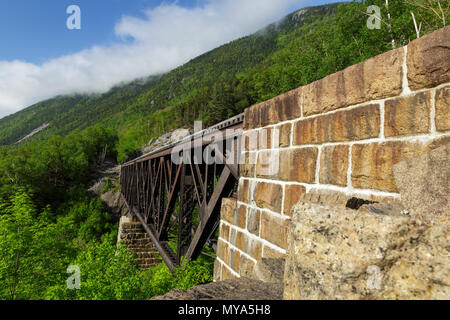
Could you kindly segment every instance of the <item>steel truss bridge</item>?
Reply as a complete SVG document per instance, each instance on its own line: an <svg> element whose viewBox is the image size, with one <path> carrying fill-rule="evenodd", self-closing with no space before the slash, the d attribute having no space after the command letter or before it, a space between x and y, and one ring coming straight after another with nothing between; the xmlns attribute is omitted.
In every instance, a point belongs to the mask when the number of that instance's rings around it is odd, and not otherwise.
<svg viewBox="0 0 450 320"><path fill-rule="evenodd" d="M239 178L239 168L243 114L241 114L207 129L189 136L178 143L172 144L123 164L121 168L121 179L122 195L128 208L138 219L156 247L164 261L171 271L182 262L197 259L207 243L212 243L220 221L221 198L235 197Z"/></svg>

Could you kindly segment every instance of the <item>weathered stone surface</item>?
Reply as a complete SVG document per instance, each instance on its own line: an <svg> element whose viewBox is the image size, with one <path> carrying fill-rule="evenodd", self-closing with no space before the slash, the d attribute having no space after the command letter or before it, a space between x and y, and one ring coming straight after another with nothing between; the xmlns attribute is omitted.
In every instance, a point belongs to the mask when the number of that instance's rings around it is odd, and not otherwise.
<svg viewBox="0 0 450 320"><path fill-rule="evenodd" d="M449 168L450 144L447 145L415 158L411 160L400 162L394 166L394 171L396 183L400 191L403 204L410 212L412 216L426 220L432 219L436 216L450 216L450 166Z"/></svg>
<svg viewBox="0 0 450 320"><path fill-rule="evenodd" d="M282 186L278 184L275 184L262 182L257 184L255 191L254 198L253 198L257 206L261 208L266 208L279 213L281 212L282 196Z"/></svg>
<svg viewBox="0 0 450 320"><path fill-rule="evenodd" d="M357 188L364 189L373 189L391 192L398 192L392 168L396 163L414 156L420 151L421 147L419 143L402 141L365 144L354 144L352 151L352 185Z"/></svg>
<svg viewBox="0 0 450 320"><path fill-rule="evenodd" d="M230 237L230 227L227 225L223 223L221 223L219 230L219 236L224 239L224 240L229 241Z"/></svg>
<svg viewBox="0 0 450 320"><path fill-rule="evenodd" d="M398 98L391 100L385 102L385 124L384 128L386 137L409 135L423 133L428 133L430 130L430 113L431 107L430 92L422 92L411 96Z"/></svg>
<svg viewBox="0 0 450 320"><path fill-rule="evenodd" d="M450 266L448 262L449 235L448 230L450 226L448 217L441 217L430 225L420 224L410 217L391 209L380 210L380 208L356 211L343 208L319 205L301 201L294 209L292 223L289 234L289 246L287 252L284 287L284 299L448 299L450 295Z"/></svg>
<svg viewBox="0 0 450 320"><path fill-rule="evenodd" d="M323 147L321 153L320 169L320 173L319 180L321 184L329 184L341 186L347 186L347 174L349 163L349 146L341 145L333 146Z"/></svg>
<svg viewBox="0 0 450 320"><path fill-rule="evenodd" d="M278 147L289 147L291 138L290 139L291 133L291 129L292 125L290 124L284 124L284 125L277 127L277 129L279 133L279 143Z"/></svg>
<svg viewBox="0 0 450 320"><path fill-rule="evenodd" d="M299 118L301 114L300 99L302 88L298 88L269 100L253 106L245 110L244 115L244 122L243 126L245 130L263 127L292 119Z"/></svg>
<svg viewBox="0 0 450 320"><path fill-rule="evenodd" d="M450 130L450 86L436 91L435 101L436 111L436 129L439 131L446 131Z"/></svg>
<svg viewBox="0 0 450 320"><path fill-rule="evenodd" d="M259 142L259 136L258 131L248 131L242 134L244 135L242 136L244 143L244 150L247 151L253 151L258 150Z"/></svg>
<svg viewBox="0 0 450 320"><path fill-rule="evenodd" d="M279 96L273 99L274 103L275 110L273 112L278 112L278 117L280 122L290 120L301 117L300 99L302 90L302 87L295 89Z"/></svg>
<svg viewBox="0 0 450 320"><path fill-rule="evenodd" d="M304 186L298 185L286 185L285 188L285 193L284 210L284 214L290 216L291 214L291 209L300 199L302 195L306 192L306 188Z"/></svg>
<svg viewBox="0 0 450 320"><path fill-rule="evenodd" d="M408 79L410 88L416 90L426 88L434 87L440 84L450 81L450 25L439 30L415 40L408 45L407 63L408 71Z"/></svg>
<svg viewBox="0 0 450 320"><path fill-rule="evenodd" d="M244 246L242 250L251 257L256 260L260 259L262 254L262 243L258 240L254 239L256 238L245 237L244 240Z"/></svg>
<svg viewBox="0 0 450 320"><path fill-rule="evenodd" d="M223 198L222 200L221 213L221 220L223 220L227 222L232 224L234 223L234 219L235 213L237 206L237 202L235 199L229 198Z"/></svg>
<svg viewBox="0 0 450 320"><path fill-rule="evenodd" d="M263 210L261 220L261 238L266 240L271 243L281 248L282 249L286 249L287 245L287 235L289 220L285 219L286 218L277 217L264 211Z"/></svg>
<svg viewBox="0 0 450 320"><path fill-rule="evenodd" d="M254 270L254 275L256 279L267 283L283 283L284 279L285 259L261 258L257 263Z"/></svg>
<svg viewBox="0 0 450 320"><path fill-rule="evenodd" d="M266 245L262 248L262 256L265 258L284 259L285 259L286 255L286 254L283 253L270 247Z"/></svg>
<svg viewBox="0 0 450 320"><path fill-rule="evenodd" d="M238 226L240 228L245 229L246 225L247 209L247 207L243 205L240 205L236 211L235 211L233 224L236 226Z"/></svg>
<svg viewBox="0 0 450 320"><path fill-rule="evenodd" d="M280 155L279 150L261 150L258 154L256 169L256 176L260 178L271 179L277 179L279 174L279 169Z"/></svg>
<svg viewBox="0 0 450 320"><path fill-rule="evenodd" d="M380 133L380 112L378 104L371 104L348 110L342 111L321 116L310 118L296 122L294 126L293 145L320 144L327 142L339 142L361 140L378 137Z"/></svg>
<svg viewBox="0 0 450 320"><path fill-rule="evenodd" d="M242 202L248 203L249 199L249 180L245 179L241 179L239 184L238 193L238 200Z"/></svg>
<svg viewBox="0 0 450 320"><path fill-rule="evenodd" d="M233 247L230 247L229 252L229 262L228 264L232 270L239 274L240 258L241 253L237 250L233 249Z"/></svg>
<svg viewBox="0 0 450 320"><path fill-rule="evenodd" d="M170 292L166 295L152 298L151 300L251 300L281 300L282 298L283 285L275 283L266 283L262 281L241 277L242 278L216 282L194 287L186 291L178 289Z"/></svg>
<svg viewBox="0 0 450 320"><path fill-rule="evenodd" d="M242 177L255 177L256 166L257 160L257 153L255 152L246 152L242 154L242 156L244 160L242 164L240 164L240 172Z"/></svg>
<svg viewBox="0 0 450 320"><path fill-rule="evenodd" d="M241 250L245 249L244 248L245 238L244 234L236 229L232 229L231 232L231 237L230 241L232 245Z"/></svg>
<svg viewBox="0 0 450 320"><path fill-rule="evenodd" d="M255 235L259 235L260 225L260 218L261 214L259 209L249 208L248 212L247 227L248 231L253 234Z"/></svg>
<svg viewBox="0 0 450 320"><path fill-rule="evenodd" d="M403 47L380 55L336 73L303 87L303 94L304 98L303 109L304 116L308 116L318 114L361 103L372 100L390 97L400 94L402 87L402 75Z"/></svg>
<svg viewBox="0 0 450 320"><path fill-rule="evenodd" d="M279 176L281 180L287 181L309 183L315 183L315 175L317 163L318 152L318 148L299 148L301 149L280 150L280 163Z"/></svg>
<svg viewBox="0 0 450 320"><path fill-rule="evenodd" d="M227 243L221 239L219 239L218 242L217 247L217 251L216 253L219 258L226 264L228 265L229 263L229 248L228 243Z"/></svg>
<svg viewBox="0 0 450 320"><path fill-rule="evenodd" d="M259 142L258 149L260 150L267 149L271 149L272 147L272 137L273 129L271 128L264 128L258 131L259 138Z"/></svg>

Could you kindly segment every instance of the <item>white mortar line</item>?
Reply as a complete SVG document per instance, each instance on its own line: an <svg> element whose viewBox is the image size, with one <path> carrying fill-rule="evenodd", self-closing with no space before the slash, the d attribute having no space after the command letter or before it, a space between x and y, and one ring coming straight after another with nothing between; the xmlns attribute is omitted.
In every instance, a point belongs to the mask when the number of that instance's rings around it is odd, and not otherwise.
<svg viewBox="0 0 450 320"><path fill-rule="evenodd" d="M315 181L316 184L320 184L320 164L322 151L323 145L319 145L318 148L318 153L316 163Z"/></svg>
<svg viewBox="0 0 450 320"><path fill-rule="evenodd" d="M385 126L385 101L382 101L379 106L380 114L380 131L379 138L384 140L385 138L384 128Z"/></svg>
<svg viewBox="0 0 450 320"><path fill-rule="evenodd" d="M406 95L412 95L433 90L438 90L442 88L450 85L450 81L437 86L433 88L424 88L412 91L411 90L407 83L405 89L402 83L402 90L409 93L402 93L399 95L385 98L381 99L371 100L357 104L348 106L341 108L321 113L308 116L302 116L302 117L284 121L262 127L250 129L244 132L256 131L260 130L286 124L293 124L301 120L306 120L322 116L330 115L338 112L347 111L360 107L372 104L375 104L392 100L402 97ZM404 62L403 68L408 69ZM401 81L404 82L405 78ZM406 71L404 75L408 72ZM407 82L407 75L406 80Z"/></svg>
<svg viewBox="0 0 450 320"><path fill-rule="evenodd" d="M404 51L402 67L403 78L402 81L402 94L401 92L400 96L406 96L411 94L412 92L409 87L408 82L408 75L407 62L407 58L408 46L404 46Z"/></svg>
<svg viewBox="0 0 450 320"><path fill-rule="evenodd" d="M292 219L288 216L281 214L283 213L278 213L267 208L261 208L255 205L251 205L247 203L239 201L237 201L237 205L240 206L247 206L245 207L256 209L260 211L263 211L277 218L288 220Z"/></svg>
<svg viewBox="0 0 450 320"><path fill-rule="evenodd" d="M274 244L266 240L251 233L247 230L245 230L239 227L229 223L225 221L222 221L230 227L230 229L234 229L241 232L246 236L261 243L261 244L266 245L271 248L285 254L286 252L286 250L281 248Z"/></svg>
<svg viewBox="0 0 450 320"><path fill-rule="evenodd" d="M345 194L349 196L360 195L371 195L383 197L388 197L399 198L400 195L397 193L388 192L379 190L371 189L359 189L347 186L348 187L343 187L339 186L323 184L310 184L294 182L291 181L287 182L281 182L277 180L271 180L260 178L248 178L254 180L254 182L259 182L272 183L285 185L296 185L303 186L307 189L306 191L307 193L313 190L323 190L340 192ZM280 214L272 211L268 209L251 206L253 207L266 212L271 213L276 216L280 217ZM238 201L238 203L249 206L248 204Z"/></svg>
<svg viewBox="0 0 450 320"><path fill-rule="evenodd" d="M249 259L256 263L257 263L257 260L249 255L249 254L243 251L229 241L226 240L220 237L219 236L218 240L222 240L223 242L227 243L230 248L234 250L239 252L240 254L245 256Z"/></svg>
<svg viewBox="0 0 450 320"><path fill-rule="evenodd" d="M450 131L445 131L447 132L442 132L419 134L407 136L397 136L381 138L380 137L354 141L328 142L323 143L319 144L307 144L299 145L277 149L280 151L284 151L300 149L311 148L317 148L331 146L344 145L367 144L373 143L394 142L399 142L403 141L408 142L413 142L417 141L423 144L428 142L433 139L438 138L445 137L450 135ZM260 150L263 151L270 151L268 150Z"/></svg>
<svg viewBox="0 0 450 320"><path fill-rule="evenodd" d="M353 145L349 145L348 163L347 176L347 187L349 190L353 190L352 181L352 153Z"/></svg>
<svg viewBox="0 0 450 320"><path fill-rule="evenodd" d="M437 90L432 90L430 96L431 109L430 112L430 133L433 134L437 134L436 123L435 119L436 115L436 96Z"/></svg>
<svg viewBox="0 0 450 320"><path fill-rule="evenodd" d="M215 259L217 259L222 263L222 267L223 269L224 265L231 273L239 278L241 277L240 275L229 266L222 260L218 257ZM222 268L222 272L223 272L223 270Z"/></svg>

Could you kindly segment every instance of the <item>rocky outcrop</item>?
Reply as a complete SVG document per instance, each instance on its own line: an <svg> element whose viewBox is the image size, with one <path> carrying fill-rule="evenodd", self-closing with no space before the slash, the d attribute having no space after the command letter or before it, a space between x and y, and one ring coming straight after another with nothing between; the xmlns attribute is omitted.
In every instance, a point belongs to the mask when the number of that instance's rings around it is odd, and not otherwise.
<svg viewBox="0 0 450 320"><path fill-rule="evenodd" d="M157 138L154 138L149 141L147 145L145 145L142 149L142 153L147 154L169 145L180 141L191 134L192 134L192 130L180 128L180 129L175 130L167 133Z"/></svg>
<svg viewBox="0 0 450 320"><path fill-rule="evenodd" d="M402 203L380 204L366 204L356 210L352 210L338 205L332 205L302 200L292 209L292 221L288 236L288 245L284 284L284 299L450 299L450 265L449 261L450 245L450 211L448 207L448 145L414 159L403 162L396 166L395 177L401 193Z"/></svg>
<svg viewBox="0 0 450 320"><path fill-rule="evenodd" d="M242 277L238 279L233 279L211 283L194 287L188 290L174 290L165 295L153 298L152 300L282 300L283 285L280 283L269 283Z"/></svg>
<svg viewBox="0 0 450 320"><path fill-rule="evenodd" d="M393 167L397 185L401 193L403 202L414 217L424 220L431 220L435 217L449 215L450 211L450 186L449 145L447 145L407 161L400 162Z"/></svg>

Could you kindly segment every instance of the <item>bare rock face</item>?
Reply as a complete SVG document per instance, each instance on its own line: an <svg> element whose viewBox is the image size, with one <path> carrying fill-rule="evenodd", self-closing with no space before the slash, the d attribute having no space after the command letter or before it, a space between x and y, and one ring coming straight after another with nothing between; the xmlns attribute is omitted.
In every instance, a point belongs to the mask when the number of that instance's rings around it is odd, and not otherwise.
<svg viewBox="0 0 450 320"><path fill-rule="evenodd" d="M281 300L282 296L283 285L279 283L267 283L242 277L241 278L211 283L194 287L188 290L174 290L165 295L152 298L152 300Z"/></svg>
<svg viewBox="0 0 450 320"><path fill-rule="evenodd" d="M284 284L284 299L446 299L450 298L450 267L448 255L450 250L449 219L446 215L439 217L429 224L424 224L403 213L400 207L389 205L366 205L357 211L335 206L320 205L301 201L293 210L292 224L289 234Z"/></svg>
<svg viewBox="0 0 450 320"><path fill-rule="evenodd" d="M424 220L428 220L432 219L436 216L445 216L450 214L450 187L449 183L450 175L450 170L449 161L450 151L449 144L410 160L401 162L397 164L393 167L396 183L401 193L402 201L406 207L414 217Z"/></svg>

